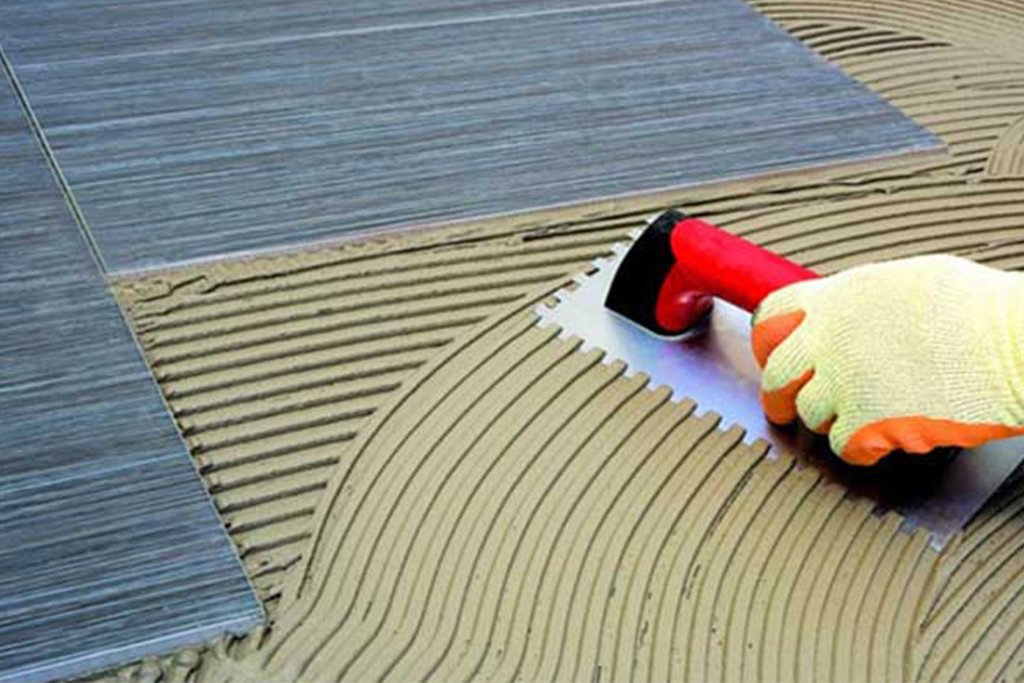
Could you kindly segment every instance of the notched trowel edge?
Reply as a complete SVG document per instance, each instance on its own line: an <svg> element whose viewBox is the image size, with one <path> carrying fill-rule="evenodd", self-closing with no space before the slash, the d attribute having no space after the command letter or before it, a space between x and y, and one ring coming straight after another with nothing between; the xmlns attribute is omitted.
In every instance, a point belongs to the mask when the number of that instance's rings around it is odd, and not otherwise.
<svg viewBox="0 0 1024 683"><path fill-rule="evenodd" d="M738 424L745 429L748 444L760 438L770 444L772 458L784 451L795 456L799 465L819 467L829 479L875 502L879 512L892 511L904 516L903 528L909 532L922 528L930 532L930 546L940 551L1014 472L1024 460L1024 437L995 441L973 449L939 453L926 457L895 454L873 468L848 466L830 453L826 440L803 430L775 428L764 419L759 399L760 371L749 348L750 316L747 312L718 299L698 332L675 338L655 335L605 307L606 296L628 244L616 244L613 257L595 260L593 273L576 276L577 287L556 292L554 305L542 304L537 308L540 325L558 325L561 337L575 336L582 340L581 350L598 349L604 352L604 362L623 361L628 376L641 372L650 378L650 387L665 386L671 390L675 401L689 396L702 410L717 413L725 424Z"/></svg>

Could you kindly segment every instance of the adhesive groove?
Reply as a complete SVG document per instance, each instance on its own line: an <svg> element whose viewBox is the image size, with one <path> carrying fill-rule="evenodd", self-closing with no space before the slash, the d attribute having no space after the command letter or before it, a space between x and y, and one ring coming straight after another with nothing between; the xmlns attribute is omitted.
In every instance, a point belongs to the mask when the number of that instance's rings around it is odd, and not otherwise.
<svg viewBox="0 0 1024 683"><path fill-rule="evenodd" d="M215 497L276 615L272 631L208 651L196 676L202 682L281 680L774 680L919 681L1024 677L1024 569L1019 538L1024 530L1024 482L1017 480L940 556L888 518L784 457L773 460L693 405L673 403L571 341L534 327L530 309L662 206L637 199L598 215L538 217L157 275L121 283L121 294L145 338L172 406L196 443L250 430L254 436L199 455L207 480L227 483ZM826 273L877 259L948 250L1007 269L1024 269L1024 179L1014 169L1024 97L1024 11L1014 3L761 0L753 4L943 137L951 157L896 169L879 166L829 176L690 191L679 199L686 209ZM375 409L350 426L301 427L309 418L343 415L352 405ZM460 300L480 302L463 311L443 307Z"/></svg>

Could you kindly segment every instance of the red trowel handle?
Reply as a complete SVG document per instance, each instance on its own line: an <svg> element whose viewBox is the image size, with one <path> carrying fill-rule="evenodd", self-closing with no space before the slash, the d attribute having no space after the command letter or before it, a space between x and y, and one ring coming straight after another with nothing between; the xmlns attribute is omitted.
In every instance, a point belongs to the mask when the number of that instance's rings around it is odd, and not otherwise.
<svg viewBox="0 0 1024 683"><path fill-rule="evenodd" d="M703 221L674 210L661 214L645 231L626 254L609 291L606 305L651 330L663 334L677 334L689 328L708 312L715 297L752 312L768 294L791 283L818 277L815 273L763 248Z"/></svg>
<svg viewBox="0 0 1024 683"><path fill-rule="evenodd" d="M752 313L768 294L789 284L818 277L816 273L746 240L699 219L684 216L674 224L670 236L670 244L675 263L659 293L656 316L664 327L686 328L705 312L710 304L709 297L720 298Z"/></svg>

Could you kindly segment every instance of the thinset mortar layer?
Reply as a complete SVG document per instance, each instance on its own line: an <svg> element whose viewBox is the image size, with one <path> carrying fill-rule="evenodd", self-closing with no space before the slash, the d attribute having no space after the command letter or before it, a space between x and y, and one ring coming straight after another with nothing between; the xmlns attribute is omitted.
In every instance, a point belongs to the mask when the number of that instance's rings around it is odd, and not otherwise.
<svg viewBox="0 0 1024 683"><path fill-rule="evenodd" d="M432 680L1004 680L1024 678L1024 481L1012 482L941 555L928 549L926 536L905 534L896 515L883 516L787 457L773 460L688 400L678 402L551 330L536 328L533 308L665 203L660 200L506 220L308 253L202 267L121 283L120 290L160 383L274 620L268 630L120 672L144 680L250 681ZM942 251L1011 270L1024 267L1024 8L1015 2L758 2L761 10L945 139L952 156L908 169L882 169L708 190L675 198L693 212L825 273L868 261Z"/></svg>

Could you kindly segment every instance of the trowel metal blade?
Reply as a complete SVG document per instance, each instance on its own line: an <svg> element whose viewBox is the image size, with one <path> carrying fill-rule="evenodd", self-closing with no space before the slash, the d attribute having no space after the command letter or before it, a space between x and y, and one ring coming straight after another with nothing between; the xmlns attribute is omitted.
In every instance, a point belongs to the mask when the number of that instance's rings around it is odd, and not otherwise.
<svg viewBox="0 0 1024 683"><path fill-rule="evenodd" d="M605 296L622 253L615 257L595 262L596 269L592 274L578 278L579 287L557 293L557 305L537 308L543 324L552 323L561 328L563 336L581 337L584 347L604 350L607 360L623 360L628 374L645 373L653 384L669 387L676 398L691 397L700 407L719 414L725 424L736 423L745 428L747 441L762 439L769 443L774 458L781 451L792 453L802 465L820 467L832 479L875 501L880 511L892 510L904 515L907 530L922 527L931 533L931 544L939 551L977 512L1024 460L1024 437L993 442L970 450L950 450L924 457L893 454L873 468L848 466L831 453L826 439L797 428L776 428L765 420L759 401L760 371L749 348L750 314L718 300L703 330L680 339L658 337L604 307Z"/></svg>

